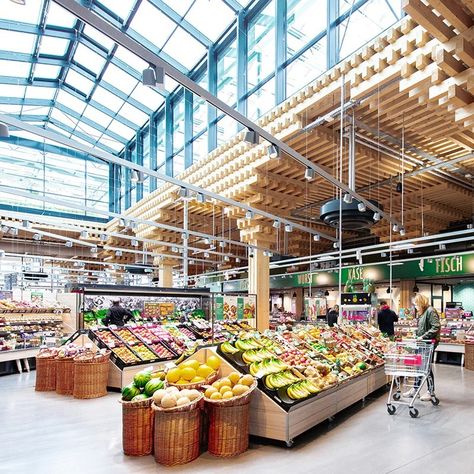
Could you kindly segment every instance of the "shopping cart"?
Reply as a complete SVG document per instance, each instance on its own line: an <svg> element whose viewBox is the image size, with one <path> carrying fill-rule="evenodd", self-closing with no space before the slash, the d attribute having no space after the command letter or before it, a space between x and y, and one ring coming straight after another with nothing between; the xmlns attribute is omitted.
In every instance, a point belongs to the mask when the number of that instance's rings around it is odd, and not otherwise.
<svg viewBox="0 0 474 474"><path fill-rule="evenodd" d="M431 396L431 402L434 406L439 404L439 399L435 396L434 389L434 383L431 373L431 366L434 348L434 344L429 341L405 340L404 341L391 343L387 348L385 355L385 374L392 377L390 390L387 403L387 411L392 416L396 411L396 405L405 405L409 407L409 413L412 418L418 417L419 411L414 405L425 382L427 383L428 391ZM404 378L403 385L405 389L414 389L414 394L410 401L401 401L401 378Z"/></svg>

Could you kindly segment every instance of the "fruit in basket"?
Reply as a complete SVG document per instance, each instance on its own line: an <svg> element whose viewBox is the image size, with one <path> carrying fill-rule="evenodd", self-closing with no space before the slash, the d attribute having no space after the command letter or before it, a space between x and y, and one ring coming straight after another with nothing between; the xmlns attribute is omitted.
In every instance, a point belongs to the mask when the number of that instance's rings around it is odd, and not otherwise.
<svg viewBox="0 0 474 474"><path fill-rule="evenodd" d="M137 373L134 377L134 383L136 387L140 388L144 388L146 385L151 379L151 372L149 371L142 371Z"/></svg>
<svg viewBox="0 0 474 474"><path fill-rule="evenodd" d="M196 399L200 397L200 393L196 390L192 390L184 389L180 390L176 387L169 387L163 390L158 390L153 396L154 403L158 406L164 408L171 408L185 406L196 400Z"/></svg>
<svg viewBox="0 0 474 474"><path fill-rule="evenodd" d="M189 382L194 383L200 383L205 381L205 378L204 378L200 376L197 375Z"/></svg>
<svg viewBox="0 0 474 474"><path fill-rule="evenodd" d="M173 395L167 394L161 399L161 407L164 408L172 408L176 406L177 404L176 398Z"/></svg>
<svg viewBox="0 0 474 474"><path fill-rule="evenodd" d="M131 401L139 401L144 400L149 398L149 396L143 393L144 394L139 394L134 397Z"/></svg>
<svg viewBox="0 0 474 474"><path fill-rule="evenodd" d="M206 364L213 369L217 371L219 369L220 365L220 359L216 356L212 355L207 358Z"/></svg>
<svg viewBox="0 0 474 474"><path fill-rule="evenodd" d="M163 388L164 384L164 383L161 379L153 378L145 385L144 389L144 393L149 396L151 396L158 390Z"/></svg>
<svg viewBox="0 0 474 474"><path fill-rule="evenodd" d="M224 386L232 387L233 384L232 383L227 377L225 377L220 380L220 388L222 388Z"/></svg>
<svg viewBox="0 0 474 474"><path fill-rule="evenodd" d="M190 404L191 400L188 398L184 396L180 398L179 398L176 403L177 406L183 406L189 404Z"/></svg>
<svg viewBox="0 0 474 474"><path fill-rule="evenodd" d="M180 367L180 372L181 378L187 380L185 381L189 381L193 379L196 375L196 370L189 366L181 368Z"/></svg>
<svg viewBox="0 0 474 474"><path fill-rule="evenodd" d="M240 378L240 383L244 385L250 386L253 384L254 380L254 379L251 374L247 374L241 377L239 376L238 382ZM232 374L231 373L228 377L234 384L237 382L234 382L235 375L234 378L231 378ZM240 375L235 372L232 373L235 374Z"/></svg>
<svg viewBox="0 0 474 474"><path fill-rule="evenodd" d="M222 396L220 392L217 391L213 393L210 397L211 400L217 400L222 399Z"/></svg>
<svg viewBox="0 0 474 474"><path fill-rule="evenodd" d="M243 394L250 389L249 388L247 385L237 384L232 388L232 392L234 396L238 396Z"/></svg>
<svg viewBox="0 0 474 474"><path fill-rule="evenodd" d="M161 403L162 398L168 393L165 389L157 389L153 394L153 400L155 404L160 405Z"/></svg>
<svg viewBox="0 0 474 474"><path fill-rule="evenodd" d="M210 398L214 393L218 392L218 389L215 387L211 386L209 387L208 387L204 393L207 398Z"/></svg>
<svg viewBox="0 0 474 474"><path fill-rule="evenodd" d="M170 369L166 375L166 380L171 383L176 383L181 377L181 372L179 368L177 367L175 368Z"/></svg>
<svg viewBox="0 0 474 474"><path fill-rule="evenodd" d="M241 378L241 375L237 372L231 372L227 377L231 382L232 384L236 384ZM253 383L253 377L250 376L252 380Z"/></svg>
<svg viewBox="0 0 474 474"><path fill-rule="evenodd" d="M233 398L234 396L233 392L232 391L231 389L230 391L228 391L223 394L222 395L222 399L226 400L229 399Z"/></svg>
<svg viewBox="0 0 474 474"><path fill-rule="evenodd" d="M203 364L199 366L199 367L196 371L196 375L204 378L205 379L211 375L214 371L214 369L208 365L207 364Z"/></svg>
<svg viewBox="0 0 474 474"><path fill-rule="evenodd" d="M122 388L122 400L126 401L130 401L131 400L136 396L140 394L140 389L133 384L135 383L132 383Z"/></svg>
<svg viewBox="0 0 474 474"><path fill-rule="evenodd" d="M165 372L161 371L157 372L152 373L152 379L156 379L155 378L159 379L164 380L166 375Z"/></svg>
<svg viewBox="0 0 474 474"><path fill-rule="evenodd" d="M224 393L228 392L232 392L232 388L229 386L225 385L220 387L219 392L222 394L220 395L224 395Z"/></svg>
<svg viewBox="0 0 474 474"><path fill-rule="evenodd" d="M190 383L188 380L181 378L175 383L178 385L186 385Z"/></svg>
<svg viewBox="0 0 474 474"><path fill-rule="evenodd" d="M201 365L198 360L192 359L188 359L180 364L180 367L189 367L193 369L195 371L197 371Z"/></svg>

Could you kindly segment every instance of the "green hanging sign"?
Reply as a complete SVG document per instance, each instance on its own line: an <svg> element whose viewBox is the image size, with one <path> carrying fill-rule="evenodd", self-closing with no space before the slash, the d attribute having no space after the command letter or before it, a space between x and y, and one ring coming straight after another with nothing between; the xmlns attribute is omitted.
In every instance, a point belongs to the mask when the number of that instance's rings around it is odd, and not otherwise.
<svg viewBox="0 0 474 474"><path fill-rule="evenodd" d="M220 296L216 296L214 300L215 306L215 319L218 320L223 320L224 318L224 297Z"/></svg>

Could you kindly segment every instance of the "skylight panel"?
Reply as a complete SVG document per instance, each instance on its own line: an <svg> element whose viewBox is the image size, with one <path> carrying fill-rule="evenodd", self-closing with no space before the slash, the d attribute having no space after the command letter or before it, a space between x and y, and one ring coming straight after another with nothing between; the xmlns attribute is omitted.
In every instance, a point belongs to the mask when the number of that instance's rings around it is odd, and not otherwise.
<svg viewBox="0 0 474 474"><path fill-rule="evenodd" d="M54 79L58 78L61 68L58 66L51 65L47 64L36 64L35 66L34 73L34 77L37 78Z"/></svg>
<svg viewBox="0 0 474 474"><path fill-rule="evenodd" d="M181 28L178 28L173 34L162 50L175 59L187 69L191 69L206 52L206 48Z"/></svg>
<svg viewBox="0 0 474 474"><path fill-rule="evenodd" d="M61 38L58 38L50 36L43 36L41 39L40 50L40 54L43 54L57 56L63 56L66 52L69 45L69 40Z"/></svg>
<svg viewBox="0 0 474 474"><path fill-rule="evenodd" d="M90 93L94 84L93 82L82 75L71 69L69 69L65 79L66 83L75 89L81 92L85 95L88 96Z"/></svg>
<svg viewBox="0 0 474 474"><path fill-rule="evenodd" d="M103 80L107 82L115 87L119 89L127 95L129 95L132 91L138 82L131 76L119 68L112 64L109 64L103 76Z"/></svg>
<svg viewBox="0 0 474 474"><path fill-rule="evenodd" d="M27 114L32 115L37 115L42 116L49 115L51 109L50 107L42 106L23 106L22 112L22 116Z"/></svg>
<svg viewBox="0 0 474 474"><path fill-rule="evenodd" d="M169 76L165 75L164 84L166 91L171 92L175 90L180 84Z"/></svg>
<svg viewBox="0 0 474 474"><path fill-rule="evenodd" d="M83 116L88 118L93 121L105 128L107 128L110 123L112 119L112 118L104 113L93 107L89 105L88 105L84 111Z"/></svg>
<svg viewBox="0 0 474 474"><path fill-rule="evenodd" d="M86 24L83 30L84 35L88 37L107 49L109 51L111 50L115 43L108 37L91 26Z"/></svg>
<svg viewBox="0 0 474 474"><path fill-rule="evenodd" d="M49 100L53 99L56 91L56 89L52 87L44 87L32 86L28 86L25 94L25 98L44 99Z"/></svg>
<svg viewBox="0 0 474 474"><path fill-rule="evenodd" d="M124 101L115 95L100 86L98 86L93 94L92 99L111 110L112 112L117 113L124 103Z"/></svg>
<svg viewBox="0 0 474 474"><path fill-rule="evenodd" d="M81 121L80 121L76 127L75 131L78 131L83 133L91 138L95 140L97 140L101 134L102 133L95 128Z"/></svg>
<svg viewBox="0 0 474 474"><path fill-rule="evenodd" d="M28 3L27 8L23 5L12 3L8 4L8 8L3 6L1 14L2 19L22 22L32 24L37 24L40 18L40 12L43 5L43 0L29 0Z"/></svg>
<svg viewBox="0 0 474 474"><path fill-rule="evenodd" d="M139 126L143 125L149 118L149 116L141 111L135 107L127 103L125 103L119 113L122 116L133 122Z"/></svg>
<svg viewBox="0 0 474 474"><path fill-rule="evenodd" d="M118 46L114 56L122 61L126 64L140 73L146 68L148 67L148 63L147 63L137 56L121 46Z"/></svg>
<svg viewBox="0 0 474 474"><path fill-rule="evenodd" d="M76 25L77 18L73 15L57 4L54 1L50 3L46 21L48 25L64 27L65 28L72 28Z"/></svg>
<svg viewBox="0 0 474 474"><path fill-rule="evenodd" d="M59 90L57 98L57 102L71 109L80 114L81 114L86 106L85 102L77 98L71 94L63 90Z"/></svg>
<svg viewBox="0 0 474 474"><path fill-rule="evenodd" d="M27 78L29 74L31 64L24 62L14 61L0 60L0 76L7 76L14 77Z"/></svg>
<svg viewBox="0 0 474 474"><path fill-rule="evenodd" d="M72 135L61 128L52 123L48 123L47 125L47 129L49 129L60 134L65 136L69 138Z"/></svg>
<svg viewBox="0 0 474 474"><path fill-rule="evenodd" d="M0 44L5 45L7 50L10 52L32 54L34 48L36 36L31 34L22 33L9 30L0 30Z"/></svg>
<svg viewBox="0 0 474 474"><path fill-rule="evenodd" d="M21 111L22 106L21 105L1 104L0 105L0 113L15 115L19 115Z"/></svg>
<svg viewBox="0 0 474 474"><path fill-rule="evenodd" d="M97 3L99 3L106 7L106 8L114 13L123 19L127 19L136 0L119 0L121 1L113 0L101 0Z"/></svg>
<svg viewBox="0 0 474 474"><path fill-rule="evenodd" d="M92 72L97 76L101 71L105 63L105 59L98 54L87 47L80 43L79 43L77 47L73 58L75 62L81 65L87 69Z"/></svg>
<svg viewBox="0 0 474 474"><path fill-rule="evenodd" d="M124 138L124 139L129 140L135 135L135 131L132 129L124 125L116 120L113 120L109 126L108 129Z"/></svg>
<svg viewBox="0 0 474 474"><path fill-rule="evenodd" d="M168 5L181 16L184 16L189 9L192 4L193 4L193 0L164 0L164 2Z"/></svg>
<svg viewBox="0 0 474 474"><path fill-rule="evenodd" d="M78 122L78 120L72 117L66 113L56 108L53 108L50 115L51 119L55 120L68 126L68 127L75 128Z"/></svg>
<svg viewBox="0 0 474 474"><path fill-rule="evenodd" d="M164 101L164 97L150 88L139 83L130 96L150 109L156 111Z"/></svg>
<svg viewBox="0 0 474 474"><path fill-rule="evenodd" d="M25 93L25 86L13 85L7 84L5 84L0 86L0 90L2 94L2 96L8 97L23 98Z"/></svg>
<svg viewBox="0 0 474 474"><path fill-rule="evenodd" d="M172 32L173 32L177 25L147 1L146 1L141 4L130 25L130 28L138 33L152 43L158 48L161 48Z"/></svg>
<svg viewBox="0 0 474 474"><path fill-rule="evenodd" d="M199 30L212 41L215 42L219 37L231 23L234 18L234 12L221 0L196 0L185 19ZM212 17L212 21L208 20Z"/></svg>
<svg viewBox="0 0 474 474"><path fill-rule="evenodd" d="M14 136L32 140L37 141L38 141L38 136L30 132L25 131L21 130L13 130L12 132L11 130L11 135Z"/></svg>
<svg viewBox="0 0 474 474"><path fill-rule="evenodd" d="M109 138L105 135L101 135L103 136L97 141L103 145L113 149L117 153L121 151L124 147L125 146L121 143L116 141L111 138Z"/></svg>

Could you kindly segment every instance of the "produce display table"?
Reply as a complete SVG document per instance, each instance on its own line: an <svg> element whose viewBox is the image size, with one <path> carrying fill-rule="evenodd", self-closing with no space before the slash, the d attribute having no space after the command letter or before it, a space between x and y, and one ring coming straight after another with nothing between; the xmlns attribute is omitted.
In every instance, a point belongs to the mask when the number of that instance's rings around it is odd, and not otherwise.
<svg viewBox="0 0 474 474"><path fill-rule="evenodd" d="M438 346L435 351L435 360L433 361L437 362L438 360L438 356L439 352L457 353L461 354L461 367L464 366L465 350L465 345L462 343L443 343L441 342Z"/></svg>

